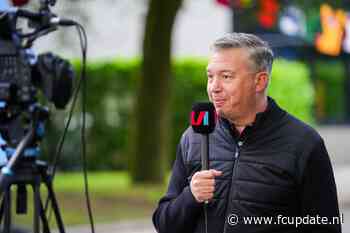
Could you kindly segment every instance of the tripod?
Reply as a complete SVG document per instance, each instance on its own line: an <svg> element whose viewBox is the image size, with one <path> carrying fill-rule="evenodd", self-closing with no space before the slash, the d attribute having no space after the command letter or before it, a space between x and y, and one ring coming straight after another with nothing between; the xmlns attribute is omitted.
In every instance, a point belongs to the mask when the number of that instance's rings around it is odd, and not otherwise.
<svg viewBox="0 0 350 233"><path fill-rule="evenodd" d="M60 213L57 201L55 194L53 190L52 181L47 171L47 165L40 161L36 161L36 163L30 166L20 168L20 173L13 177L4 189L2 202L0 208L0 222L3 226L3 233L10 233L11 223L11 186L17 185L18 189L17 202L17 213L26 213L27 207L27 202L26 197L27 195L26 186L30 185L33 190L33 203L34 207L33 224L34 233L40 233L40 219L43 225L44 233L50 232L48 221L45 212L41 198L40 193L40 186L43 182L48 191L48 197L51 201L53 210L60 233L65 233L63 222ZM5 222L2 224L3 217Z"/></svg>
<svg viewBox="0 0 350 233"><path fill-rule="evenodd" d="M48 220L46 216L44 207L40 193L40 187L42 182L46 186L48 193L48 197L51 201L52 207L58 228L60 233L64 233L65 231L64 226L52 184L51 178L47 171L47 165L41 161L37 161L34 164L21 167L20 172L10 180L4 189L2 202L0 208L0 224L2 225L3 233L10 233L11 225L11 186L17 185L18 189L17 200L17 214L26 213L27 209L27 193L26 186L30 185L33 190L33 233L41 233L40 219L42 224L44 233L48 233L50 232Z"/></svg>
<svg viewBox="0 0 350 233"><path fill-rule="evenodd" d="M11 211L12 207L11 188L13 186L17 186L17 214L23 214L27 212L27 186L31 186L33 190L33 232L38 233L42 232L46 233L50 233L48 220L45 213L46 207L44 208L40 193L40 187L42 183L46 186L48 193L48 200L51 200L52 207L60 233L65 233L64 226L59 209L58 204L53 188L52 179L52 175L49 174L48 167L46 163L36 159L36 156L26 156L26 154L34 154L36 153L29 149L36 145L36 141L38 138L39 127L38 126L41 118L44 119L48 116L42 108L37 108L33 115L32 125L27 132L16 148L9 161L1 170L0 179L0 188L2 196L2 200L0 208L0 225L1 223L3 233L10 233L11 227ZM41 229L41 222L43 226L43 232Z"/></svg>

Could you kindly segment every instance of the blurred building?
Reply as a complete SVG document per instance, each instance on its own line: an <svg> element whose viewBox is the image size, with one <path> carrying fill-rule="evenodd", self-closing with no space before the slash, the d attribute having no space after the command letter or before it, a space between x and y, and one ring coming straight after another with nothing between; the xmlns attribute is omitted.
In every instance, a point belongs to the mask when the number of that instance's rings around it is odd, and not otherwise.
<svg viewBox="0 0 350 233"><path fill-rule="evenodd" d="M78 1L64 0L58 0L54 9L59 15L74 18L80 21L86 27L89 39L89 59L102 58L129 57L130 58L140 56L143 36L143 30L147 9L147 1L131 0L82 0ZM178 57L206 57L209 53L208 46L213 40L224 33L231 30L231 14L229 9L216 3L214 0L203 0L197 1L189 0L185 0L180 11L174 28L173 47L173 54ZM74 30L64 30L42 39L35 44L36 51L55 50L66 56L74 58L80 56L77 36Z"/></svg>
<svg viewBox="0 0 350 233"><path fill-rule="evenodd" d="M173 40L173 56L178 57L209 57L209 45L218 37L226 32L235 31L255 33L269 41L277 57L301 61L309 65L316 92L315 115L320 123L339 123L350 122L350 12L348 8L350 4L345 4L346 1L321 1L253 0L232 0L231 7L228 0L184 0L183 5L178 14L174 29ZM58 0L54 9L59 15L78 20L86 27L89 45L88 55L90 60L118 58L131 58L140 57L142 48L143 31L147 9L147 1L131 0ZM80 56L78 38L74 30L65 29L39 40L35 45L36 51L43 51L48 50L55 51L68 58L76 58Z"/></svg>

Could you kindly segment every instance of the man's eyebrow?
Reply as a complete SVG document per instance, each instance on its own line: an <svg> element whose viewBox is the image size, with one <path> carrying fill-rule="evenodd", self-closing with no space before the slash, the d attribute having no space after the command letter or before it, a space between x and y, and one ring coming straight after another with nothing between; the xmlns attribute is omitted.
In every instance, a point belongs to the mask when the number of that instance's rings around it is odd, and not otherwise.
<svg viewBox="0 0 350 233"><path fill-rule="evenodd" d="M219 73L223 73L225 72L232 73L236 73L234 71L230 70L220 70ZM207 73L211 73L212 71L209 69L207 69Z"/></svg>
<svg viewBox="0 0 350 233"><path fill-rule="evenodd" d="M236 73L234 71L230 70L223 70L219 72L222 73L226 73L224 72L232 73Z"/></svg>

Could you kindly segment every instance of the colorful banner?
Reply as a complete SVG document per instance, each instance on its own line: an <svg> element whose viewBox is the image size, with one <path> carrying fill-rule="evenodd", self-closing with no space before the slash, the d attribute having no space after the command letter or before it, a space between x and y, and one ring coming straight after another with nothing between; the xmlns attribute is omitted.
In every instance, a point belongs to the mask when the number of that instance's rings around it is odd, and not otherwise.
<svg viewBox="0 0 350 233"><path fill-rule="evenodd" d="M217 0L215 1L221 5L223 5L229 7L230 5L230 0Z"/></svg>
<svg viewBox="0 0 350 233"><path fill-rule="evenodd" d="M265 29L270 29L274 27L277 21L278 14L280 6L277 0L260 0L259 2L258 19L261 26Z"/></svg>
<svg viewBox="0 0 350 233"><path fill-rule="evenodd" d="M305 10L297 5L293 4L282 4L282 1L276 0L214 0L220 4L228 7L232 4L233 9L236 10L237 20L242 23L237 27L241 31L272 33L281 33L288 36L301 38L307 43L312 43L320 53L332 56L338 56L342 52L350 53L350 13L342 9L334 9L328 4L321 4L319 12L310 10L306 16Z"/></svg>
<svg viewBox="0 0 350 233"><path fill-rule="evenodd" d="M346 20L346 15L345 11L339 9L333 10L328 4L322 4L320 10L320 16L322 28L322 32L316 36L315 41L315 45L317 50L322 53L333 56L339 55L341 51L344 33L344 28Z"/></svg>

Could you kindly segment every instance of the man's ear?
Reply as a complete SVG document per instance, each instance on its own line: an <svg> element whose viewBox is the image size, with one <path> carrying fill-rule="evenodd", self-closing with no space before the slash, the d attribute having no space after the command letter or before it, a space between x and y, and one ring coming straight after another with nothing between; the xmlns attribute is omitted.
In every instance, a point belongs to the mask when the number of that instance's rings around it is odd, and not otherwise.
<svg viewBox="0 0 350 233"><path fill-rule="evenodd" d="M261 92L265 91L266 87L267 88L269 80L269 76L267 72L263 71L262 72L258 72L256 75L255 80L255 84L256 92Z"/></svg>

